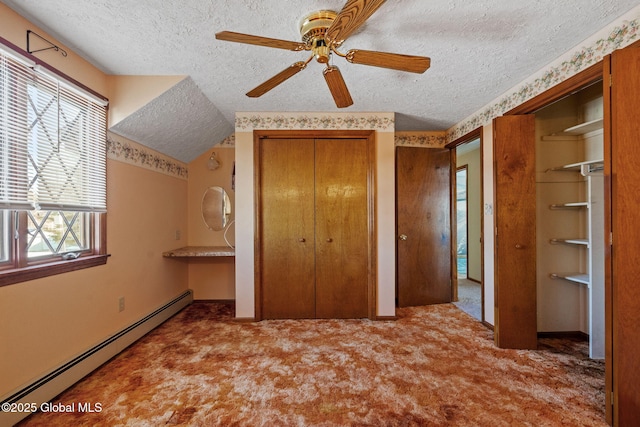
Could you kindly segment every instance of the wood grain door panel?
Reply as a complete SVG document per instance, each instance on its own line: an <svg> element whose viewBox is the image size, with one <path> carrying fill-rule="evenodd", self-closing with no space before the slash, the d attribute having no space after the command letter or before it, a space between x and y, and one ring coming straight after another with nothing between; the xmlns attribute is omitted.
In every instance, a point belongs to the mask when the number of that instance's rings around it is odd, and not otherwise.
<svg viewBox="0 0 640 427"><path fill-rule="evenodd" d="M368 262L369 258L368 235L368 148L366 139L316 139L316 148L316 318L359 318L368 316Z"/></svg>
<svg viewBox="0 0 640 427"><path fill-rule="evenodd" d="M536 256L535 214L536 204L535 165L535 115L514 115L494 118L494 165L495 205L494 210L496 230L495 251L495 339L497 346L502 348L537 349Z"/></svg>
<svg viewBox="0 0 640 427"><path fill-rule="evenodd" d="M271 136L259 139L257 152L258 176L258 254L257 258L258 302L260 306L260 318L363 318L375 313L372 304L373 234L373 196L371 188L372 176L373 139L368 136L349 138L282 138Z"/></svg>
<svg viewBox="0 0 640 427"><path fill-rule="evenodd" d="M615 426L637 425L640 412L640 337L639 329L640 321L640 264L637 259L640 252L640 206L638 192L640 181L640 121L637 116L640 110L640 48L628 48L613 52L611 59L612 84L611 89L611 193L612 210L611 227L613 236L612 261L612 306L613 388L615 399L613 407Z"/></svg>
<svg viewBox="0 0 640 427"><path fill-rule="evenodd" d="M314 143L313 139L263 139L261 143L261 192L261 210L260 214L261 226L261 278L262 312L263 318L315 318L315 260Z"/></svg>
<svg viewBox="0 0 640 427"><path fill-rule="evenodd" d="M451 302L451 259L450 158L451 154L449 149L430 149L411 147L398 147L396 152L397 218L397 285L398 305L402 307Z"/></svg>

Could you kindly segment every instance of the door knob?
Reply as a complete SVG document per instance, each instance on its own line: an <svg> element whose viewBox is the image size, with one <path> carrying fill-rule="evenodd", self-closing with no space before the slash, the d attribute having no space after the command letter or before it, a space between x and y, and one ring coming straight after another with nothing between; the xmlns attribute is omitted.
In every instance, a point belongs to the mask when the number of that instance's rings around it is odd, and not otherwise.
<svg viewBox="0 0 640 427"><path fill-rule="evenodd" d="M326 241L330 243L331 242L334 240L331 238L327 238Z"/></svg>
<svg viewBox="0 0 640 427"><path fill-rule="evenodd" d="M403 234L402 233L399 237L399 241L400 240L406 241L407 239L407 235Z"/></svg>
<svg viewBox="0 0 640 427"><path fill-rule="evenodd" d="M304 238L299 238L298 241L300 242L304 242L307 240Z"/></svg>
<svg viewBox="0 0 640 427"><path fill-rule="evenodd" d="M523 249L524 247L524 246L520 244L516 244L515 247L517 249Z"/></svg>

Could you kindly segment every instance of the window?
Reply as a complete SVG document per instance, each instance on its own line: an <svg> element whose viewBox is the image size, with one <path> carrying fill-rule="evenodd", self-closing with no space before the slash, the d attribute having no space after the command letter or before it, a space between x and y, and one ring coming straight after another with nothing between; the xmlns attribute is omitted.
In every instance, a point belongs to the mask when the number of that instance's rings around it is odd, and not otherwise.
<svg viewBox="0 0 640 427"><path fill-rule="evenodd" d="M89 250L91 241L88 234L91 230L89 220L91 215L81 212L47 211L27 212L27 231L28 235L27 244L27 257L36 258Z"/></svg>
<svg viewBox="0 0 640 427"><path fill-rule="evenodd" d="M106 101L45 66L36 59L14 47L9 50L0 47L0 286L101 264L106 261L104 224L106 208Z"/></svg>

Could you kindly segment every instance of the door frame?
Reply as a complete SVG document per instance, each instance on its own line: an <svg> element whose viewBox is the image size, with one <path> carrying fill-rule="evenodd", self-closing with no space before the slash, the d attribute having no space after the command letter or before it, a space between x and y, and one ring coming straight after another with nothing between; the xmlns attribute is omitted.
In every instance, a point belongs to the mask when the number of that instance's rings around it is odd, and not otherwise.
<svg viewBox="0 0 640 427"><path fill-rule="evenodd" d="M262 203L261 186L261 155L261 140L270 138L281 139L291 138L296 139L300 138L317 139L367 139L368 157L369 157L367 178L368 238L368 262L367 295L368 319L377 319L377 241L376 236L377 222L376 207L377 203L376 184L376 137L375 130L253 130L254 194L254 285L255 321L263 320L262 299L261 266L261 210Z"/></svg>
<svg viewBox="0 0 640 427"><path fill-rule="evenodd" d="M456 276L458 271L458 247L457 249L459 235L457 235L458 229L457 203L459 199L457 194L458 186L458 173L464 171L465 182L464 191L465 191L464 200L466 205L465 210L465 230L464 235L466 239L467 251L466 273L465 276L468 280L469 274L469 264L468 266L469 252L468 248L469 242L469 212L468 208L469 180L469 169L468 165L458 166L457 156L457 150L456 152L456 159L455 172L456 176L454 185L452 187L452 191L456 191L455 199L455 203L452 208L456 214L456 221L455 225L456 235L456 252L453 257L456 264ZM454 300L457 300L457 288L453 290Z"/></svg>
<svg viewBox="0 0 640 427"><path fill-rule="evenodd" d="M456 170L457 157L455 149L459 146L469 143L475 140L480 140L480 205L482 210L485 205L484 188L484 154L483 127L479 127L466 134L446 144L445 148L452 150L452 170ZM481 220L480 226L481 246L480 250L481 275L480 282L481 288L481 322L492 329L494 328L485 321L485 273L484 214L482 211L480 216ZM451 190L452 196L452 225L456 220L456 202L455 198L456 180L455 174L452 174ZM454 301L458 300L458 286L457 267L454 262L452 270L452 280ZM457 234L456 230L453 226L451 239L452 247L452 256L455 260L456 250Z"/></svg>

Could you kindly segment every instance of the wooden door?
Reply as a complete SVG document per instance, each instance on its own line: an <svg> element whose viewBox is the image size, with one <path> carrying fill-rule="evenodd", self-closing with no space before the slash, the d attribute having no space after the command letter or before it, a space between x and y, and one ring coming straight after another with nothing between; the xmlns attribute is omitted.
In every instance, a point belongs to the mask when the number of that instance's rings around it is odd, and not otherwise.
<svg viewBox="0 0 640 427"><path fill-rule="evenodd" d="M373 144L370 138L311 139L260 138L258 153L258 221L257 292L261 318L361 318L373 315L371 291L374 263L372 173Z"/></svg>
<svg viewBox="0 0 640 427"><path fill-rule="evenodd" d="M397 219L397 286L398 306L402 307L452 302L451 276L451 219L450 194L451 154L449 149L430 149L411 147L398 147L396 153Z"/></svg>
<svg viewBox="0 0 640 427"><path fill-rule="evenodd" d="M535 115L514 115L495 118L493 123L494 141L494 169L495 201L494 214L496 230L495 247L495 325L494 335L496 344L500 348L537 349L536 256L535 216L536 202L535 169Z"/></svg>
<svg viewBox="0 0 640 427"><path fill-rule="evenodd" d="M368 245L368 228L370 215L368 209L368 145L366 139L316 139L316 271L316 318L360 318L368 316L368 284L369 252L375 250Z"/></svg>
<svg viewBox="0 0 640 427"><path fill-rule="evenodd" d="M260 242L260 275L262 318L315 318L315 235L314 212L315 207L314 172L314 139L262 139L260 145L260 189L261 207L259 215L261 235Z"/></svg>
<svg viewBox="0 0 640 427"><path fill-rule="evenodd" d="M640 253L640 205L639 201L640 177L640 121L638 117L640 110L640 48L628 48L614 52L611 56L611 153L610 157L611 171L611 201L612 205L611 228L613 245L611 250L612 270L611 298L613 334L612 339L613 365L613 422L620 426L637 425L640 414L640 334L640 287L638 283L640 276L640 265L637 258Z"/></svg>

